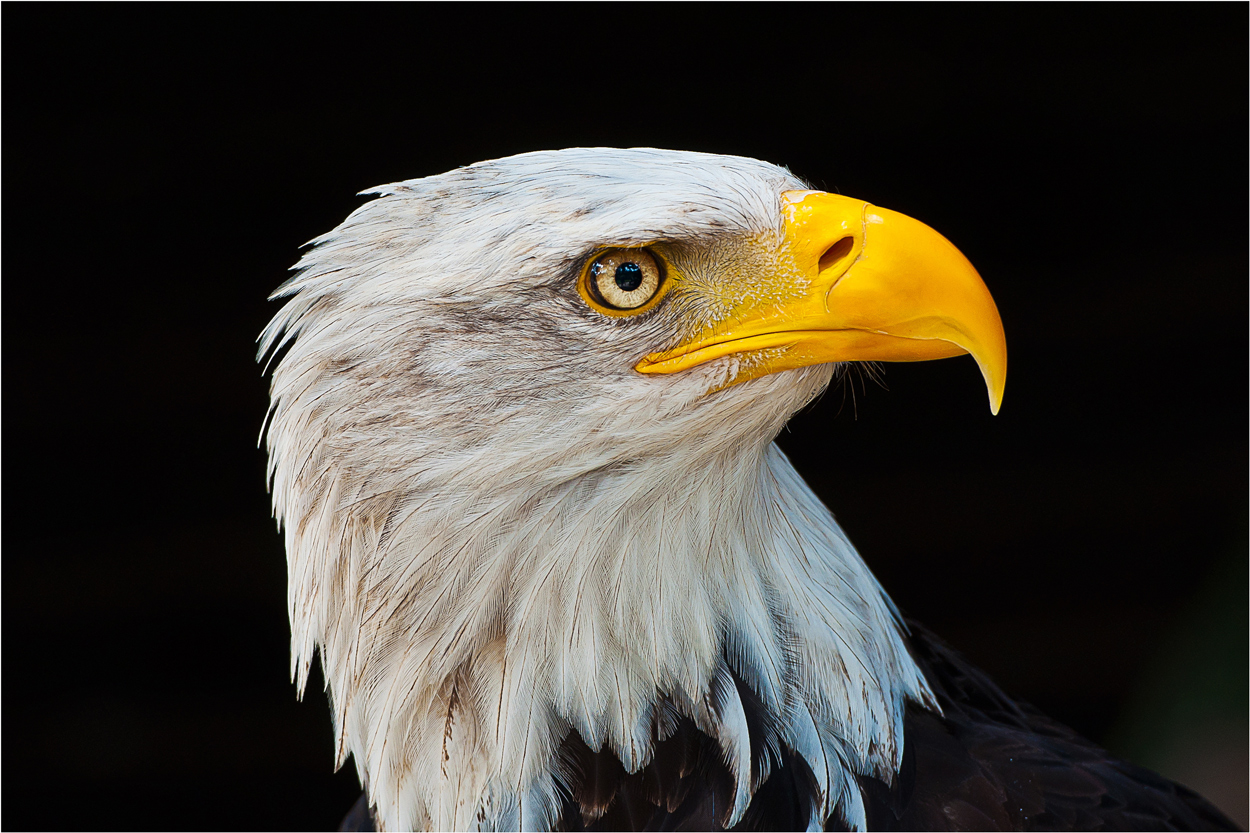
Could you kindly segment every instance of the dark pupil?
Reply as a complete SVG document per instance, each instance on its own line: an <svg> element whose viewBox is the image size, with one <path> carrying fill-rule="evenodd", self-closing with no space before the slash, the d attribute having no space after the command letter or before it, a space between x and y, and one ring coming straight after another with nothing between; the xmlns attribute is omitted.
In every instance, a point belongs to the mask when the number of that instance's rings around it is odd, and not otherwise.
<svg viewBox="0 0 1250 833"><path fill-rule="evenodd" d="M627 292L635 291L643 282L643 273L641 267L635 262L626 262L616 267L614 274L615 282L620 289Z"/></svg>

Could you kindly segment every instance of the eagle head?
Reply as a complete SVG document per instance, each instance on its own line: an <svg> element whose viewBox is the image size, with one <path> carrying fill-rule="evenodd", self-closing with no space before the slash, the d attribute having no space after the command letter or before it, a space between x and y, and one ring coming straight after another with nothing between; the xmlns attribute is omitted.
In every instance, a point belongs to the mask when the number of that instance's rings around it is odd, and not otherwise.
<svg viewBox="0 0 1250 833"><path fill-rule="evenodd" d="M782 167L744 158L650 149L574 149L524 154L387 186L309 249L275 297L287 300L261 337L261 354L280 354L273 371L267 443L275 513L286 532L293 674L301 691L318 650L335 718L340 764L350 753L385 828L543 828L552 826L582 776L569 748L612 755L626 774L638 772L664 754L665 742L687 724L714 743L733 789L719 821L736 824L771 771L791 755L813 773L813 824L837 812L846 823L862 824L855 774L891 775L899 764L902 706L932 697L902 642L896 611L830 515L772 442L787 418L824 389L844 361L931 359L971 352L981 368L997 411L1005 376L1005 345L998 311L976 272L948 241L916 220L857 200L813 190ZM588 823L605 809L586 799L579 808Z"/></svg>

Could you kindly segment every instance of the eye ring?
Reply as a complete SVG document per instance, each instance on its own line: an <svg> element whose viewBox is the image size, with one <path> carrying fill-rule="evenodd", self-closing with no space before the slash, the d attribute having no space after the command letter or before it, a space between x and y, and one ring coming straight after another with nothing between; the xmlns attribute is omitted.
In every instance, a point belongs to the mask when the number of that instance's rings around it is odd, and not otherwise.
<svg viewBox="0 0 1250 833"><path fill-rule="evenodd" d="M596 311L614 317L634 316L650 309L659 301L667 284L665 262L656 254L647 248L612 248L599 253L587 263L578 282L578 289L584 300Z"/></svg>

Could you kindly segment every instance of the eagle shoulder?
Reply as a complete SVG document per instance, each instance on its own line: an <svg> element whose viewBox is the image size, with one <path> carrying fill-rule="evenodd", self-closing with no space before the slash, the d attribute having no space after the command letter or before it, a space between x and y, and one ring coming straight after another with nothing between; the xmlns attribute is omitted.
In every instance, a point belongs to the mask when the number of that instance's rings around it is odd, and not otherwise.
<svg viewBox="0 0 1250 833"><path fill-rule="evenodd" d="M1011 699L983 673L926 629L910 620L909 649L933 690L943 714L910 704L905 719L903 764L893 785L861 775L868 826L871 830L1106 830L1236 830L1236 825L1200 795L1149 770L1124 762L1026 703Z"/></svg>

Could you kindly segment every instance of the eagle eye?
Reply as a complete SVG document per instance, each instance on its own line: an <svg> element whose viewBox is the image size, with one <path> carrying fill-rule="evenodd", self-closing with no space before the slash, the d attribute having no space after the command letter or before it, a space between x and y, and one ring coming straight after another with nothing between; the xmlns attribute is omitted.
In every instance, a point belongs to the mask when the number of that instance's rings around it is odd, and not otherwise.
<svg viewBox="0 0 1250 833"><path fill-rule="evenodd" d="M650 308L659 295L664 283L664 272L662 261L648 250L639 248L617 248L605 251L593 259L585 270L579 287L583 295L593 308L610 315L635 314Z"/></svg>

